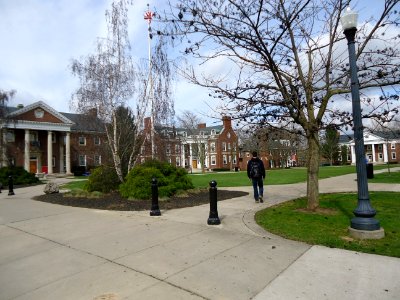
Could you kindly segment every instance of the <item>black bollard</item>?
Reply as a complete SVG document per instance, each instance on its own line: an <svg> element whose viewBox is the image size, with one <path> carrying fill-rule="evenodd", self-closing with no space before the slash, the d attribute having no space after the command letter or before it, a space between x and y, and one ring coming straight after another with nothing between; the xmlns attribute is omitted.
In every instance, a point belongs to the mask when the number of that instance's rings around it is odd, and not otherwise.
<svg viewBox="0 0 400 300"><path fill-rule="evenodd" d="M213 180L209 182L210 187L209 191L210 203L210 210L209 217L207 223L209 225L218 225L221 223L219 217L218 218L217 201L217 182L214 180Z"/></svg>
<svg viewBox="0 0 400 300"><path fill-rule="evenodd" d="M158 200L158 185L157 180L156 178L152 178L151 188L152 192L152 205L150 213L150 216L161 216L161 213L159 209Z"/></svg>
<svg viewBox="0 0 400 300"><path fill-rule="evenodd" d="M8 183L9 187L9 191L8 195L15 195L14 191L13 190L13 179L11 175L9 177Z"/></svg>

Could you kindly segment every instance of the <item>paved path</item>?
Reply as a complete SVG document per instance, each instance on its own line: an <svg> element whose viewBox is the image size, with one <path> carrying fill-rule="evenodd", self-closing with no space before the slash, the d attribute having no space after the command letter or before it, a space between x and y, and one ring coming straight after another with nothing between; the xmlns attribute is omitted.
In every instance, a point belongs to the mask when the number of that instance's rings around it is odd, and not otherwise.
<svg viewBox="0 0 400 300"><path fill-rule="evenodd" d="M255 204L251 195L220 202L217 207L222 224L218 226L207 226L209 205L165 211L161 217L150 217L148 212L122 212L94 210L61 206L30 200L32 196L41 194L43 187L34 187L17 189L14 196L8 196L5 190L0 194L0 299L98 299L295 299L400 299L400 259L310 245L282 239L263 230L254 223L254 211L274 204L305 195L305 183L283 186L266 186L265 204ZM356 191L355 174L320 180L320 192ZM400 191L400 184L369 184L370 190L389 190ZM237 189L251 191L251 187L242 187Z"/></svg>

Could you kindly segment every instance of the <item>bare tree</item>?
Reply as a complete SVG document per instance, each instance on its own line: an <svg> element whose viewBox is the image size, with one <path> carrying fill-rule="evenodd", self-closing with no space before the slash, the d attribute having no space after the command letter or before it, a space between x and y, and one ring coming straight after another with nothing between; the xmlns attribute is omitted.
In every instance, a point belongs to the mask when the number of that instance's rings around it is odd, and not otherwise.
<svg viewBox="0 0 400 300"><path fill-rule="evenodd" d="M350 0L274 0L270 1L260 0L179 0L173 10L173 14L165 17L170 22L175 34L190 42L184 52L201 59L206 63L216 61L229 63L230 76L224 77L199 75L192 69L185 74L193 83L212 89L216 98L223 100L222 109L238 120L256 126L285 127L292 123L297 124L296 133L304 135L308 142L307 175L308 209L315 210L319 204L319 186L318 182L320 145L319 140L319 132L332 122L339 126L347 126L352 124L352 116L350 106L350 81L347 50L340 22L340 18ZM395 86L400 80L398 34L397 26L399 22L398 6L399 0L386 0L379 2L382 9L359 27L357 37L357 54L361 92L374 87ZM391 117L398 112L398 101L385 97L378 99L372 99L366 96L362 99L364 103L363 117Z"/></svg>
<svg viewBox="0 0 400 300"><path fill-rule="evenodd" d="M90 55L81 61L77 60L73 60L72 65L72 73L78 77L80 81L80 88L75 92L72 104L79 112L87 112L94 108L103 122L112 156L113 163L117 174L122 183L124 179L122 169L122 143L124 140L123 131L119 130L118 108L127 104L130 99L134 96L135 78L135 72L130 54L129 55L130 46L128 35L128 22L127 11L128 1L124 0L113 1L111 9L106 11L106 16L108 27L108 36L98 40L96 53ZM136 109L134 118L136 129L142 123L143 117L147 106L144 98L139 98L136 103ZM131 157L130 162L134 160L133 157L135 147L131 147L131 152L127 157Z"/></svg>
<svg viewBox="0 0 400 300"><path fill-rule="evenodd" d="M8 101L12 98L13 98L16 92L15 90L5 91L7 90L0 89L0 165L3 166L3 164L9 164L9 161L7 145L4 139L4 135L5 135L7 131L7 124L9 121L7 117L8 113L7 108Z"/></svg>

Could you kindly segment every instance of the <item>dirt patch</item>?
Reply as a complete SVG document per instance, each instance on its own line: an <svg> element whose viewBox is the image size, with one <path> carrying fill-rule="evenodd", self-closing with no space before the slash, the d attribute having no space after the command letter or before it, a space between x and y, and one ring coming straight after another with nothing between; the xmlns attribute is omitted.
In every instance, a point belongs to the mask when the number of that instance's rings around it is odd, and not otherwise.
<svg viewBox="0 0 400 300"><path fill-rule="evenodd" d="M128 200L122 197L117 193L108 194L98 198L74 197L68 197L61 193L56 193L54 194L46 194L34 197L33 199L44 202L69 206L108 210L129 211L151 210L151 200ZM159 207L161 210L168 209L172 209L196 206L209 203L210 202L208 190L197 192L191 192L183 196L175 196L167 199L159 200ZM234 198L248 195L248 193L240 191L218 190L217 195L218 201L221 201Z"/></svg>

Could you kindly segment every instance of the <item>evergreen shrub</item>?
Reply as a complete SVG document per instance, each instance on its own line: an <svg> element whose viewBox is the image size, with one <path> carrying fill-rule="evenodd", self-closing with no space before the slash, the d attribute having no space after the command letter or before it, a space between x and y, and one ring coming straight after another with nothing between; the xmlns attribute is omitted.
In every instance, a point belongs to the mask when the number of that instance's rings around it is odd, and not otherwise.
<svg viewBox="0 0 400 300"><path fill-rule="evenodd" d="M151 186L152 178L156 178L158 183L158 191L159 197L169 197L175 194L179 191L191 189L194 187L191 180L188 176L186 170L182 168L178 168L168 163L161 162L154 160L143 163L133 168L128 174L124 183L120 185L119 191L122 197L133 199L151 199Z"/></svg>
<svg viewBox="0 0 400 300"><path fill-rule="evenodd" d="M0 181L5 188L8 184L9 176L13 176L13 184L16 185L34 184L38 182L39 180L35 175L35 174L27 172L23 167L18 167L12 166L14 167L4 167L0 168Z"/></svg>
<svg viewBox="0 0 400 300"><path fill-rule="evenodd" d="M97 191L104 193L109 193L118 189L120 182L118 177L114 168L106 166L99 166L92 171L85 186L85 189L90 192Z"/></svg>

